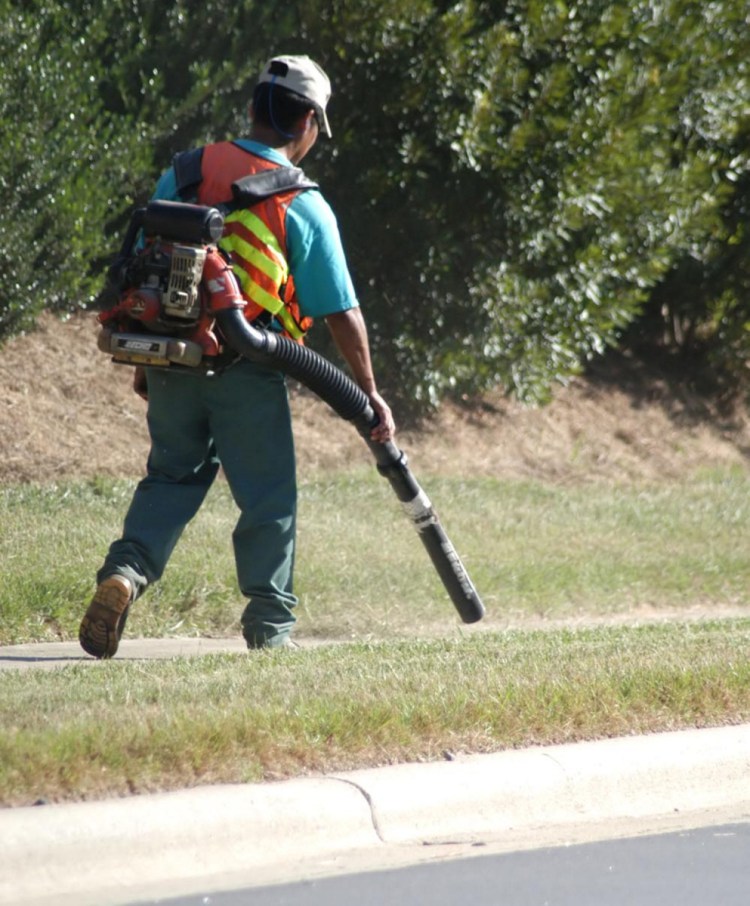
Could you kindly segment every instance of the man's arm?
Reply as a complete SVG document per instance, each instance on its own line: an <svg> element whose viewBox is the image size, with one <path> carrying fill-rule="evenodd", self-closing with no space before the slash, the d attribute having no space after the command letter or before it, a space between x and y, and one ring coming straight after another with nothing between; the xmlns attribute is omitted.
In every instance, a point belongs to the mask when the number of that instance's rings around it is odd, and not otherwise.
<svg viewBox="0 0 750 906"><path fill-rule="evenodd" d="M378 392L371 362L366 325L360 308L356 307L326 316L325 320L337 347L348 366L355 381L367 396L379 421L371 433L372 439L383 443L392 439L395 432L395 424L390 408Z"/></svg>

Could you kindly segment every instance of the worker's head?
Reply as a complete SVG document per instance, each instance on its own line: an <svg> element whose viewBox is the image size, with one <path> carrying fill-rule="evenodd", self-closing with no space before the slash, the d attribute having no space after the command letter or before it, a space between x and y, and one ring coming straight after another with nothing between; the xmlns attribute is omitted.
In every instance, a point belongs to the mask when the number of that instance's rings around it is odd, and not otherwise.
<svg viewBox="0 0 750 906"><path fill-rule="evenodd" d="M307 56L277 56L267 62L260 76L253 95L253 120L270 127L283 137L294 138L299 131L299 123L312 111L320 132L330 138L331 132L326 113L326 109L331 93L330 81L323 70Z"/></svg>

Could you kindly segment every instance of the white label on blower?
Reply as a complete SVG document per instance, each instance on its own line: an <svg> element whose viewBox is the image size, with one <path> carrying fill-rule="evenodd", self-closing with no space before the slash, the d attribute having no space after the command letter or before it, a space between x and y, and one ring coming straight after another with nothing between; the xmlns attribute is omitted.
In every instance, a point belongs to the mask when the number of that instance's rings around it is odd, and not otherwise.
<svg viewBox="0 0 750 906"><path fill-rule="evenodd" d="M412 500L406 502L402 502L402 506L407 516L414 524L419 532L430 525L436 524L438 520L431 503L424 491L421 488L419 492Z"/></svg>

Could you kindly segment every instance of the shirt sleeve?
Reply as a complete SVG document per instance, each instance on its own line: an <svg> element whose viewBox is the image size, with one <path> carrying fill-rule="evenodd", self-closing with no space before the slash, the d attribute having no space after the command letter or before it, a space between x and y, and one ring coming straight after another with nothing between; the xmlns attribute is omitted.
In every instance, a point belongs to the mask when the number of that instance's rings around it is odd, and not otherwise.
<svg viewBox="0 0 750 906"><path fill-rule="evenodd" d="M292 274L302 315L317 318L358 307L358 302L345 256L337 221L330 206L317 190L303 191L294 198L287 211L287 248L290 270Z"/></svg>
<svg viewBox="0 0 750 906"><path fill-rule="evenodd" d="M170 168L163 172L156 186L156 188L152 196L152 200L179 201L179 196L177 191L176 176L173 168Z"/></svg>

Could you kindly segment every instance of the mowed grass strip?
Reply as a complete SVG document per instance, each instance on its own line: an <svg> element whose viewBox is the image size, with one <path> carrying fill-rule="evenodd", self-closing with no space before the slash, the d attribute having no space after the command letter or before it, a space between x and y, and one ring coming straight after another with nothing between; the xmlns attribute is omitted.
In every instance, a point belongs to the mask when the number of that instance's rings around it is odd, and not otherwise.
<svg viewBox="0 0 750 906"><path fill-rule="evenodd" d="M487 625L500 627L532 617L561 619L626 614L644 606L656 612L746 606L750 575L750 476L743 471L726 469L693 474L680 483L566 486L478 477L419 476L487 607ZM423 547L386 482L372 469L306 478L300 488L296 582L300 634L339 639L395 639L456 629L456 614ZM94 577L112 540L118 536L134 485L105 479L76 484L0 488L0 644L76 638L79 622L94 589ZM129 637L175 635L238 635L243 602L237 588L230 536L238 513L225 484L219 481L178 545L163 578L132 609L127 630Z"/></svg>
<svg viewBox="0 0 750 906"><path fill-rule="evenodd" d="M495 751L515 747L741 722L750 719L750 619L629 627L544 631L475 632L453 640L331 645L308 649L136 662L112 661L47 670L4 671L0 676L0 802L5 806L130 794L219 782L253 782L398 762L442 759L447 753Z"/></svg>

